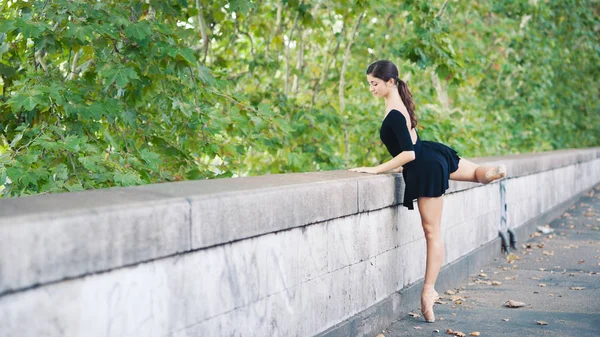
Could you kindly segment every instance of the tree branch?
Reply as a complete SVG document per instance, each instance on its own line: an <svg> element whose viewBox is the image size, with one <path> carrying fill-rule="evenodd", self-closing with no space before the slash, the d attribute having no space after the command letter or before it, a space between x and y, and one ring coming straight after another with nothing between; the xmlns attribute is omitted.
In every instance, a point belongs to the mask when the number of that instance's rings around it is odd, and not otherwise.
<svg viewBox="0 0 600 337"><path fill-rule="evenodd" d="M238 28L238 31L242 34L248 37L251 46L250 51L254 59L256 58L254 46L253 40L249 32L243 31L243 30Z"/></svg>
<svg viewBox="0 0 600 337"><path fill-rule="evenodd" d="M68 75L67 76L67 80L71 80L74 79L74 78L77 73L77 64L82 53L82 49L80 49L75 55L71 64Z"/></svg>
<svg viewBox="0 0 600 337"><path fill-rule="evenodd" d="M203 54L204 54L202 63L205 64L209 47L209 42L207 33L207 29L205 21L201 3L200 4L200 0L196 0L196 4L198 11L198 19L200 31L203 42L203 50L204 48Z"/></svg>
<svg viewBox="0 0 600 337"><path fill-rule="evenodd" d="M434 20L437 19L441 18L446 8L449 1L450 0L446 0L434 18Z"/></svg>

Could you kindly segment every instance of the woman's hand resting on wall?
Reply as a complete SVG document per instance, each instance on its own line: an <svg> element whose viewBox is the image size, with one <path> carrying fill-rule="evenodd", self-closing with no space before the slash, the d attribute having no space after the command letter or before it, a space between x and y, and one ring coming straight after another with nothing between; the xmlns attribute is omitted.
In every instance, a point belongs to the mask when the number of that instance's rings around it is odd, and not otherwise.
<svg viewBox="0 0 600 337"><path fill-rule="evenodd" d="M355 168L348 170L353 172L364 173L377 174L379 173L376 169L375 167L357 167L359 168Z"/></svg>

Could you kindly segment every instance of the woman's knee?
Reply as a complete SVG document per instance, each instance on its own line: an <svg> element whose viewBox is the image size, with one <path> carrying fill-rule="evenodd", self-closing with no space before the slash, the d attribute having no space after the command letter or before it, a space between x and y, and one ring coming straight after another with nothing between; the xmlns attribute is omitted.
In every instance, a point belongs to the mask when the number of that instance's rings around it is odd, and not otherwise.
<svg viewBox="0 0 600 337"><path fill-rule="evenodd" d="M424 222L422 225L426 239L429 239L441 237L441 231L440 224L438 223L429 223Z"/></svg>

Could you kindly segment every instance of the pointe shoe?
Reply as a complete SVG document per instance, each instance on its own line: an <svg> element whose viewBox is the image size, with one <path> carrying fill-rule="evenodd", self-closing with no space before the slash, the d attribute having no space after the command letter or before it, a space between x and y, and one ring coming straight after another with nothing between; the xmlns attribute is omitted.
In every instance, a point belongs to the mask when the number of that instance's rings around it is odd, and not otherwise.
<svg viewBox="0 0 600 337"><path fill-rule="evenodd" d="M488 183L492 183L491 182L505 177L507 172L507 170L506 166L502 164L502 165L495 166L495 167L489 170L485 173L485 178L487 182Z"/></svg>
<svg viewBox="0 0 600 337"><path fill-rule="evenodd" d="M435 322L435 315L433 311L433 306L435 301L439 300L439 294L435 290L423 293L422 292L421 303L421 312L425 321L431 323Z"/></svg>

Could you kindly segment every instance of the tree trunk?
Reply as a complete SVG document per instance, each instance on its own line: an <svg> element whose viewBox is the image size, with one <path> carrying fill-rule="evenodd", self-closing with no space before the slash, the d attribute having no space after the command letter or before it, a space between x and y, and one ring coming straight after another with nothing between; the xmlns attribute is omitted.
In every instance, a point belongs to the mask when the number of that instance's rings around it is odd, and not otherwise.
<svg viewBox="0 0 600 337"><path fill-rule="evenodd" d="M346 27L345 23L344 23L334 51L331 54L331 59L329 58L328 49L329 45L325 45L324 54L322 65L322 69L321 76L318 82L313 89L313 94L309 111L313 107L318 93L326 78L329 68L329 66L335 62L336 58L342 39L345 34Z"/></svg>
<svg viewBox="0 0 600 337"><path fill-rule="evenodd" d="M304 55L305 41L309 41L308 36L309 30L304 30L300 36L301 37L298 43L297 58L296 66L297 74L295 73L292 88L292 93L296 93L298 89L299 85L299 79L303 72L304 66ZM315 5L311 11L311 16L316 16L321 5L321 0Z"/></svg>
<svg viewBox="0 0 600 337"><path fill-rule="evenodd" d="M449 99L446 91L443 87L437 74L434 70L431 74L431 79L437 94L440 104L445 112L448 112L450 109Z"/></svg>
<svg viewBox="0 0 600 337"><path fill-rule="evenodd" d="M289 93L289 89L290 65L289 67L290 61L290 45L292 42L293 35L297 25L299 16L299 10L296 14L288 39L286 46L285 69L285 78L284 91L287 96Z"/></svg>
<svg viewBox="0 0 600 337"><path fill-rule="evenodd" d="M268 41L266 41L265 46L266 44L265 57L267 63L268 63L270 59L270 46L273 40L281 31L282 16L283 2L282 0L279 0L277 4L277 15L275 25L276 28L274 33L270 37Z"/></svg>
<svg viewBox="0 0 600 337"><path fill-rule="evenodd" d="M360 23L364 17L366 13L362 13L359 17L353 30L347 45L340 75L339 95L340 103L340 112L343 116L345 112L344 87L345 85L345 78L344 78L348 60L350 55L351 48L354 42L354 39L359 27ZM345 149L345 166L348 167L349 161L349 144L346 125L345 122L342 126L344 135Z"/></svg>

